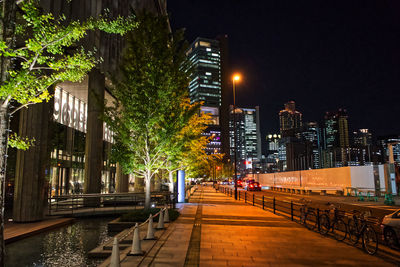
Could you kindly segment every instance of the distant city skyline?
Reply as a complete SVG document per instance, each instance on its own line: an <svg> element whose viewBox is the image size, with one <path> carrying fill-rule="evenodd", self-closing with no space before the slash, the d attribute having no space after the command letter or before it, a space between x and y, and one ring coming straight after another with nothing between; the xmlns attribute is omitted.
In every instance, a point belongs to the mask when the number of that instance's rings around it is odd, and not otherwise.
<svg viewBox="0 0 400 267"><path fill-rule="evenodd" d="M264 138L267 133L279 132L279 119L276 115L281 109L283 103L293 100L303 115L303 120L322 122L325 112L346 108L349 115L349 130L368 128L376 136L400 134L400 125L398 117L400 113L399 101L400 97L400 55L398 48L400 44L400 18L397 13L400 8L400 1L353 1L349 2L293 1L265 1L235 2L227 0L213 1L190 1L177 0L168 2L172 28L186 28L186 38L190 43L198 36L213 38L219 34L225 34L229 36L230 59L232 71L241 71L243 80L237 89L237 105L245 107L260 106L261 133ZM221 9L225 15L221 19Z"/></svg>

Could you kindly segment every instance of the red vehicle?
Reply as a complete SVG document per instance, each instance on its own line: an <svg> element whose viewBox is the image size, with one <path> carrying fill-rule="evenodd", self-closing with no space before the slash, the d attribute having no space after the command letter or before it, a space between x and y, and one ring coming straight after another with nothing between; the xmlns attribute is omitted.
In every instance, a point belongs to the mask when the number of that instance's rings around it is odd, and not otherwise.
<svg viewBox="0 0 400 267"><path fill-rule="evenodd" d="M248 191L261 191L261 187L259 183L253 180L247 180L243 186L243 188L247 190Z"/></svg>
<svg viewBox="0 0 400 267"><path fill-rule="evenodd" d="M237 180L237 187L243 187L243 181L241 180Z"/></svg>

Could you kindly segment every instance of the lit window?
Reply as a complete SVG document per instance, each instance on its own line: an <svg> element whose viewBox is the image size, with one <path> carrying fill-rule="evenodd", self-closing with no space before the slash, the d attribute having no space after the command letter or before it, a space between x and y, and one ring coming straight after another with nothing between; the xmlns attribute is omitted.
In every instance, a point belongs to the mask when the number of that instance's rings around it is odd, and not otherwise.
<svg viewBox="0 0 400 267"><path fill-rule="evenodd" d="M201 41L199 43L200 46L209 47L211 47L211 44L209 42Z"/></svg>

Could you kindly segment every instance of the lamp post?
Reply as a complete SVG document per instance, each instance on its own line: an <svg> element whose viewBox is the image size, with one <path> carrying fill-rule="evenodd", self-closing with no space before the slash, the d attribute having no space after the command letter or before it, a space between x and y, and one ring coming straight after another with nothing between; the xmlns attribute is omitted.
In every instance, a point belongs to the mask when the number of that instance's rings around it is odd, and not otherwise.
<svg viewBox="0 0 400 267"><path fill-rule="evenodd" d="M237 200L237 180L238 182L237 173L237 142L236 123L236 112L235 91L236 87L235 89L236 82L240 81L240 77L241 78L239 74L235 74L233 77L232 81L233 83L233 101L234 121L234 170L235 174L234 179L235 196L235 200Z"/></svg>

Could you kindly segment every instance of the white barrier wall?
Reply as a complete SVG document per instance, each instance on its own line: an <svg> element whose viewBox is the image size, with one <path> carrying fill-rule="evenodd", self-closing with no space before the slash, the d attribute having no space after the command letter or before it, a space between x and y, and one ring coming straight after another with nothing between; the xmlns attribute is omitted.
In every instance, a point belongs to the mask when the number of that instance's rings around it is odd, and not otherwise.
<svg viewBox="0 0 400 267"><path fill-rule="evenodd" d="M311 187L318 188L324 187L335 188L339 187L342 188L350 187L351 185L350 171L350 167L343 167L339 168L334 168L318 169L312 170L300 171L302 179L302 187L313 188Z"/></svg>
<svg viewBox="0 0 400 267"><path fill-rule="evenodd" d="M378 165L378 170L380 183L380 187L382 191L385 191L386 190L385 175L384 166L386 165Z"/></svg>
<svg viewBox="0 0 400 267"><path fill-rule="evenodd" d="M342 188L343 190L349 187L353 187L373 189L375 188L374 175L374 166L355 166L353 167L330 168L322 169L317 169L300 171L282 172L262 174L256 174L256 180L263 186L279 186L311 188ZM384 165L378 165L378 172L381 188L384 188L385 182L384 169Z"/></svg>
<svg viewBox="0 0 400 267"><path fill-rule="evenodd" d="M365 188L375 188L373 166L355 166L357 167L352 167L350 168L351 176L351 183L352 187Z"/></svg>

